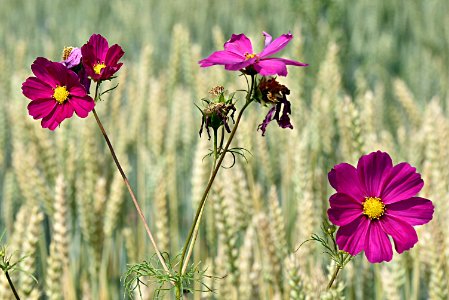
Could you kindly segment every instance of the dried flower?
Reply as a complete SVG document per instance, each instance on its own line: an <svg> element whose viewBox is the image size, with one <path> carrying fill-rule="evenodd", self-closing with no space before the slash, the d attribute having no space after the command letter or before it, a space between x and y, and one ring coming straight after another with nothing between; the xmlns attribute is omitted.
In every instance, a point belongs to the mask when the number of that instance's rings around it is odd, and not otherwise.
<svg viewBox="0 0 449 300"><path fill-rule="evenodd" d="M201 136L204 125L205 126L210 140L210 135L209 128L211 128L215 131L222 126L230 133L230 128L228 122L230 116L233 119L234 112L237 110L232 102L233 97L227 100L225 99L224 94L224 88L221 86L217 86L208 92L214 97L212 100L204 99L203 100L207 104L205 108L201 110L202 114L202 123L200 128L199 135Z"/></svg>
<svg viewBox="0 0 449 300"><path fill-rule="evenodd" d="M124 54L124 52L120 46L116 44L110 47L107 40L99 34L93 34L85 45L83 45L81 49L83 65L88 75L95 81L101 81L110 79L121 67L123 63L117 63Z"/></svg>
<svg viewBox="0 0 449 300"><path fill-rule="evenodd" d="M31 67L35 77L29 77L22 85L22 91L25 96L32 100L28 107L29 114L35 119L42 119L41 124L43 128L48 128L53 131L63 120L72 116L74 112L81 118L87 117L88 113L93 110L95 104L92 98L87 95L85 88L81 84L77 75L62 64L57 62L52 62L42 57L38 57L33 63Z"/></svg>
<svg viewBox="0 0 449 300"><path fill-rule="evenodd" d="M354 255L364 250L369 262L375 263L392 260L392 248L388 235L392 237L397 252L401 253L413 247L418 242L418 236L412 226L426 224L433 218L434 206L430 200L415 196L422 188L424 183L416 169L405 162L393 166L390 156L386 153L378 151L361 157L356 168L346 163L338 164L330 171L328 176L330 184L337 192L330 197L330 207L327 212L331 222L341 227L337 230L336 241L340 249Z"/></svg>
<svg viewBox="0 0 449 300"><path fill-rule="evenodd" d="M290 41L294 37L290 33L281 35L273 41L271 36L267 33L263 32L265 39L265 48L260 53L254 54L251 42L244 34L232 35L230 39L224 45L224 50L214 52L208 57L198 62L201 67L209 67L215 65L224 65L226 70L236 71L241 70L246 73L253 74L258 73L263 76L279 75L282 76L287 76L287 65L302 66L307 66L307 64L292 60L281 58L273 58L272 55L282 50Z"/></svg>
<svg viewBox="0 0 449 300"><path fill-rule="evenodd" d="M276 120L280 128L288 128L293 129L290 119L289 114L291 114L291 103L287 100L286 95L290 95L290 90L286 86L282 85L273 78L266 79L268 78L263 77L260 81L258 87L257 99L262 103L267 104L272 104L272 108L268 112L264 120L258 127L262 132L263 137L265 134L266 128L272 120Z"/></svg>

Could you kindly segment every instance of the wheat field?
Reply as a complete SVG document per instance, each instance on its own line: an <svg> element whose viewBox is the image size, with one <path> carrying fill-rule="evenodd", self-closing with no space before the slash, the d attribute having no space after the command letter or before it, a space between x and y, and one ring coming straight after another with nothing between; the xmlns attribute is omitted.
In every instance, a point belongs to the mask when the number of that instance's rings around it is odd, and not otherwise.
<svg viewBox="0 0 449 300"><path fill-rule="evenodd" d="M125 299L141 297L137 291L128 296L122 277L128 265L151 259L155 254L93 117L68 119L52 133L26 114L28 101L21 93L21 84L31 74L30 65L38 55L59 61L63 46L81 46L93 32L102 34L125 50L124 65L117 75L118 88L97 103L96 107L162 251L174 256L179 254L210 173L212 160L206 156L213 146L205 134L200 138L201 113L195 107L213 86L222 85L229 91L245 88L244 80L220 67L200 69L197 62L213 51L220 49L231 34L246 32L261 49L263 29L275 36L291 31L295 38L282 55L309 63L307 68L289 68L289 75L278 80L291 89L293 131L270 125L264 138L257 129L269 108L252 104L243 118L233 145L249 150L246 160L237 156L234 167L221 169L207 202L192 260L207 274L202 280L213 292L196 283L197 293L185 295L187 299L448 299L449 295L449 32L449 2L411 0L406 5L395 1L289 1L173 1L139 0L59 1L53 0L31 1L0 0L0 226L5 244L14 261L25 256L11 276L23 299ZM409 161L422 175L426 185L419 195L432 200L435 206L434 218L428 225L417 228L420 241L414 248L386 263L369 264L361 254L348 264L331 290L325 288L334 267L319 245L312 243L300 244L319 230L333 192L326 175L334 165L344 161L354 164L361 155L376 150L388 151L395 162ZM0 274L0 299L14 299L6 279ZM157 286L150 284L142 289L142 299L154 299ZM160 294L160 299L174 299L173 291ZM223 166L233 165L229 156Z"/></svg>

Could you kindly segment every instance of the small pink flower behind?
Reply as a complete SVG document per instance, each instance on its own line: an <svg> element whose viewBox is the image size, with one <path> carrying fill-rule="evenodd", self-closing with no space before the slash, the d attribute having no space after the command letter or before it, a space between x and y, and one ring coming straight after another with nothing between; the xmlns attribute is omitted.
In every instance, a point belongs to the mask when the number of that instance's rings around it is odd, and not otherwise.
<svg viewBox="0 0 449 300"><path fill-rule="evenodd" d="M215 65L224 65L226 70L236 71L240 70L244 70L248 72L256 72L263 76L272 76L274 75L287 76L287 65L300 66L307 66L307 64L292 60L281 58L270 57L280 51L288 44L293 37L290 33L281 35L273 41L271 36L267 33L263 32L265 39L265 48L259 53L254 53L251 42L244 34L232 35L230 39L224 45L224 50L214 52L208 57L198 62L201 67L209 67Z"/></svg>
<svg viewBox="0 0 449 300"><path fill-rule="evenodd" d="M92 98L88 96L84 87L80 82L76 73L66 68L63 64L56 62L52 62L42 57L38 57L33 63L31 67L35 77L29 77L22 85L22 93L32 101L28 106L29 114L35 119L42 119L41 124L43 128L48 128L53 131L64 119L72 117L74 112L81 118L87 117L89 112L93 110L95 104Z"/></svg>
<svg viewBox="0 0 449 300"><path fill-rule="evenodd" d="M377 263L391 260L393 254L389 236L392 237L397 252L401 253L413 247L419 239L413 226L426 224L433 218L434 206L430 200L415 196L422 188L424 183L414 167L404 162L393 166L390 156L386 153L378 151L361 157L356 168L346 163L338 164L330 171L328 176L330 184L337 192L330 197L330 207L327 212L331 222L339 227L336 237L336 241L340 249L345 251L354 256L364 250L369 263Z"/></svg>
<svg viewBox="0 0 449 300"><path fill-rule="evenodd" d="M82 58L82 62L87 74L96 82L110 79L121 67L123 63L117 63L124 54L124 52L120 46L116 44L110 47L107 40L99 34L93 34L85 45L82 46L81 50Z"/></svg>

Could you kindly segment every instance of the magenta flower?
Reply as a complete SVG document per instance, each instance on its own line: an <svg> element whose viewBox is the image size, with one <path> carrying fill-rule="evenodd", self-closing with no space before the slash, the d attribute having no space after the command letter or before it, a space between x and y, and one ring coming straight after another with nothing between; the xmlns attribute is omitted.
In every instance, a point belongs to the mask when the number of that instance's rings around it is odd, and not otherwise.
<svg viewBox="0 0 449 300"><path fill-rule="evenodd" d="M434 206L430 200L415 196L423 187L424 183L414 167L404 162L393 166L390 156L386 153L378 151L361 157L356 168L349 164L343 163L335 166L328 174L329 182L337 192L330 197L330 207L327 212L331 222L340 227L336 236L336 241L340 249L345 251L354 256L364 250L369 262L375 263L392 260L392 248L389 236L393 239L396 251L401 253L413 247L417 243L418 238L413 226L426 224L433 218Z"/></svg>
<svg viewBox="0 0 449 300"><path fill-rule="evenodd" d="M260 53L254 54L251 42L244 34L232 35L230 39L224 45L224 50L214 52L208 57L199 62L201 67L209 67L215 65L224 65L226 70L236 71L245 69L249 72L254 71L263 76L279 75L282 76L287 76L287 65L302 66L307 66L307 64L292 60L281 58L273 58L272 55L282 50L290 41L293 37L291 33L284 34L272 41L272 37L267 33L263 32L265 39L265 47Z"/></svg>
<svg viewBox="0 0 449 300"><path fill-rule="evenodd" d="M33 63L31 67L35 77L29 77L22 85L22 91L25 96L32 100L28 107L29 114L35 119L42 119L41 124L43 128L48 128L53 131L64 119L72 117L74 111L81 118L87 117L88 113L93 110L95 104L92 98L88 96L76 73L66 68L63 64L56 62L52 62L42 57L38 57Z"/></svg>
<svg viewBox="0 0 449 300"><path fill-rule="evenodd" d="M81 49L83 65L88 75L95 81L109 80L121 67L123 63L117 63L124 54L124 52L120 46L116 44L110 47L107 40L99 34L93 34L85 45L83 45Z"/></svg>

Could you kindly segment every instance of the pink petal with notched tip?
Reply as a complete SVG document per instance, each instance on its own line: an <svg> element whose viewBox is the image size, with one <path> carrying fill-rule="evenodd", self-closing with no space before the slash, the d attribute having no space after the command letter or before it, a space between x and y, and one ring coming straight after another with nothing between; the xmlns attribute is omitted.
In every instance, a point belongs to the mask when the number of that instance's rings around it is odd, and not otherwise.
<svg viewBox="0 0 449 300"><path fill-rule="evenodd" d="M413 226L416 225L422 225L428 223L432 219L434 211L434 206L430 200L418 197L413 197L411 198L386 205L386 210L389 216L392 216L401 220Z"/></svg>
<svg viewBox="0 0 449 300"><path fill-rule="evenodd" d="M124 54L124 52L120 46L116 44L112 45L107 52L105 59L105 64L108 66L113 66L117 64L120 59Z"/></svg>
<svg viewBox="0 0 449 300"><path fill-rule="evenodd" d="M45 99L51 98L52 97L54 92L52 87L51 87L47 84L38 78L34 77L29 77L22 85L22 93L28 98L32 100Z"/></svg>
<svg viewBox="0 0 449 300"><path fill-rule="evenodd" d="M367 235L366 235L364 248L366 256L369 262L374 263L379 263L385 261L391 261L393 255L391 243L387 235L382 228L379 221L371 221L370 224Z"/></svg>
<svg viewBox="0 0 449 300"><path fill-rule="evenodd" d="M343 250L349 253L354 256L361 252L364 248L365 243L365 239L367 235L368 229L370 226L370 222L368 218L364 216L361 216L356 219L350 223L346 225L339 228L336 235L336 241L339 249Z"/></svg>
<svg viewBox="0 0 449 300"><path fill-rule="evenodd" d="M237 54L223 50L221 51L217 51L213 53L208 57L204 59L199 61L201 67L208 67L214 65L231 65L243 62L245 61L245 57L238 54Z"/></svg>
<svg viewBox="0 0 449 300"><path fill-rule="evenodd" d="M90 38L88 42L88 44L92 45L93 55L97 58L101 60L102 62L104 61L109 47L108 42L104 37L99 34L93 34Z"/></svg>
<svg viewBox="0 0 449 300"><path fill-rule="evenodd" d="M330 207L327 212L330 221L334 224L338 226L342 226L346 225L350 223L362 215L363 209L362 205L356 201L346 194L336 193L331 196L329 200L330 202Z"/></svg>
<svg viewBox="0 0 449 300"><path fill-rule="evenodd" d="M262 60L266 61L270 60L271 61L278 61L282 62L287 65L302 66L308 66L308 64L292 60L283 58L265 58Z"/></svg>
<svg viewBox="0 0 449 300"><path fill-rule="evenodd" d="M264 30L263 33L262 33L265 38L264 44L266 48L269 44L270 44L272 40L272 36L266 32Z"/></svg>
<svg viewBox="0 0 449 300"><path fill-rule="evenodd" d="M43 128L47 128L51 130L54 130L59 124L59 122L57 120L57 116L59 113L60 108L61 110L61 105L56 105L52 111L45 117L42 119L41 124Z"/></svg>
<svg viewBox="0 0 449 300"><path fill-rule="evenodd" d="M284 34L280 36L271 42L269 45L265 47L263 51L259 53L259 57L264 58L262 57L267 57L276 53L280 51L290 42L293 37L292 34L288 33L289 34Z"/></svg>
<svg viewBox="0 0 449 300"><path fill-rule="evenodd" d="M54 75L49 73L48 66L54 63L43 57L37 57L31 66L31 69L33 73L36 77L52 87L55 87L59 82Z"/></svg>
<svg viewBox="0 0 449 300"><path fill-rule="evenodd" d="M244 34L237 34L239 35L232 34L231 39L224 44L224 47L225 51L231 52L238 55L245 57L245 54L253 54L253 50L251 42Z"/></svg>
<svg viewBox="0 0 449 300"><path fill-rule="evenodd" d="M95 106L95 102L88 96L84 97L72 97L69 101L69 102L73 107L76 113L79 117L83 118L87 117L90 111L92 111Z"/></svg>
<svg viewBox="0 0 449 300"><path fill-rule="evenodd" d="M361 157L358 162L357 169L360 181L364 186L368 197L380 197L383 185L388 178L390 174L390 170L392 169L392 160L388 154L380 151L377 151Z"/></svg>
<svg viewBox="0 0 449 300"><path fill-rule="evenodd" d="M391 169L389 178L386 180L385 185L381 194L381 198L385 204L396 202L402 200L407 199L416 195L422 188L424 184L423 180L421 178L420 174L416 172L416 168L413 167L409 164L404 162L399 164L395 166Z"/></svg>
<svg viewBox="0 0 449 300"><path fill-rule="evenodd" d="M278 75L281 76L286 76L287 74L287 70L286 66L283 62L272 60L261 60L253 64L254 69L261 75L264 76Z"/></svg>
<svg viewBox="0 0 449 300"><path fill-rule="evenodd" d="M360 182L356 168L349 164L345 163L342 163L337 165L329 172L328 177L330 183L335 190L339 193L343 193L348 195L357 202L362 203L367 195L366 191L365 191L363 186Z"/></svg>
<svg viewBox="0 0 449 300"><path fill-rule="evenodd" d="M49 99L43 99L35 100L30 102L27 107L30 115L35 119L39 119L43 118L47 116L52 112L56 105L58 105L56 101L52 98L47 98Z"/></svg>
<svg viewBox="0 0 449 300"><path fill-rule="evenodd" d="M413 247L418 241L418 237L413 227L404 221L390 215L387 215L379 220L381 226L386 233L392 236L393 240L395 244L395 248L398 253L401 253Z"/></svg>

